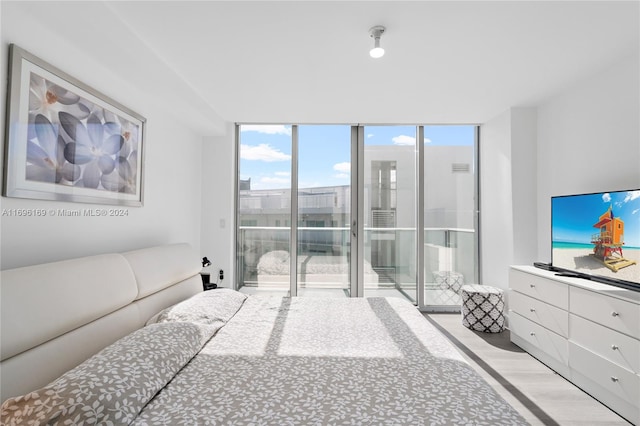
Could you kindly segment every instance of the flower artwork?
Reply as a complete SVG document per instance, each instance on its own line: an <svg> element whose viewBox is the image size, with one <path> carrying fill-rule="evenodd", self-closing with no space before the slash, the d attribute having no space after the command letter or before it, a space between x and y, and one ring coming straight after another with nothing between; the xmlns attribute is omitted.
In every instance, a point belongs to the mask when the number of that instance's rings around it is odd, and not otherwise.
<svg viewBox="0 0 640 426"><path fill-rule="evenodd" d="M27 156L26 179L116 192L135 193L138 155L138 132L133 123L33 73L30 79L29 104L29 134L27 142Z"/></svg>
<svg viewBox="0 0 640 426"><path fill-rule="evenodd" d="M7 134L8 154L5 158L6 176L4 190L6 196L138 206L142 205L142 168L145 119L130 110L14 45L11 45L11 63L9 107L9 130Z"/></svg>

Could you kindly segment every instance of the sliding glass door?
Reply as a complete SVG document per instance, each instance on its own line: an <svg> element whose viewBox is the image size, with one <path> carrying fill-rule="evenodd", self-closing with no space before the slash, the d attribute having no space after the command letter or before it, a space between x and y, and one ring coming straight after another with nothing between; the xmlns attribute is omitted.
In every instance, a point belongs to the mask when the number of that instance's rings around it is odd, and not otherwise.
<svg viewBox="0 0 640 426"><path fill-rule="evenodd" d="M477 186L477 127L467 126L239 125L238 130L237 266L237 288L248 293L333 297L393 296L407 299L423 308L446 309L459 307L459 289L463 283L478 283Z"/></svg>
<svg viewBox="0 0 640 426"><path fill-rule="evenodd" d="M298 178L297 201L297 295L302 296L345 297L350 296L350 256L351 190L350 186L351 154L351 127L343 125L301 125L297 127L298 145L298 161L297 174Z"/></svg>
<svg viewBox="0 0 640 426"><path fill-rule="evenodd" d="M476 156L477 130L476 126L424 126L423 150L424 154L423 185L424 206L423 210L424 226L424 300L423 305L435 309L459 308L460 304L460 287L466 283L478 283L477 184L477 160Z"/></svg>
<svg viewBox="0 0 640 426"><path fill-rule="evenodd" d="M416 126L364 126L364 241L365 246L364 279L364 296L393 296L404 297L413 302L417 301L416 272L416 132Z"/></svg>
<svg viewBox="0 0 640 426"><path fill-rule="evenodd" d="M351 293L351 231L351 166L352 128L344 125L328 126L243 125L239 127L238 196L237 263L238 285L245 293L335 297L349 297Z"/></svg>

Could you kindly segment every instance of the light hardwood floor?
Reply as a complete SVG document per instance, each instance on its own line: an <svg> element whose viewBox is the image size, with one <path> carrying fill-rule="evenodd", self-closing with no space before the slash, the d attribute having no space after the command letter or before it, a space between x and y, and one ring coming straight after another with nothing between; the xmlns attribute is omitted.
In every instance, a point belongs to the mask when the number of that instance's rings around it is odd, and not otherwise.
<svg viewBox="0 0 640 426"><path fill-rule="evenodd" d="M458 348L477 371L515 408L533 425L587 425L591 426L610 425L630 425L624 419L560 376L515 345L510 342L508 330L497 334L476 332L462 326L460 314L430 313L424 316L437 326Z"/></svg>

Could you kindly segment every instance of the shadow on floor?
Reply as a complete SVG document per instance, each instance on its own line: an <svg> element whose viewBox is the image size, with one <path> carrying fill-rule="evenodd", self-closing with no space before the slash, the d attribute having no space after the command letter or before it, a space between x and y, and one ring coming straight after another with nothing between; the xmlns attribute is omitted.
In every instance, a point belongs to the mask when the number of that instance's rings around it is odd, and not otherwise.
<svg viewBox="0 0 640 426"><path fill-rule="evenodd" d="M526 352L514 344L510 340L510 331L507 329L500 333L479 332L474 330L468 329L470 331L492 346L505 351L520 353ZM435 321L428 317L428 313L424 316L444 333L447 334L446 330L442 329ZM460 313L440 313L439 311L438 315L449 315L453 316L455 315L460 316Z"/></svg>
<svg viewBox="0 0 640 426"><path fill-rule="evenodd" d="M462 352L495 380L507 391L522 404L536 417L547 426L559 426L559 424L540 407L522 392L506 378L492 367L484 360L429 316L427 312L422 315L442 333ZM521 353L525 351L510 342L510 335L508 329L500 333L486 333L469 330L477 335L491 345L502 350ZM439 314L440 315L461 315L456 313L448 314Z"/></svg>

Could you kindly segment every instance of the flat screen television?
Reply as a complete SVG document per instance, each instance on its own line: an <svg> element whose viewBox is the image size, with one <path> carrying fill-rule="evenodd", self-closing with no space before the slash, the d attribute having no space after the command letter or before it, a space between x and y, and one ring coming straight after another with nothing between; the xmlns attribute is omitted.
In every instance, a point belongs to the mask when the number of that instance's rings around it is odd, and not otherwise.
<svg viewBox="0 0 640 426"><path fill-rule="evenodd" d="M551 200L551 231L552 255L551 269L564 275L574 275L579 277L634 290L640 292L640 189L630 190L561 196L554 196Z"/></svg>

